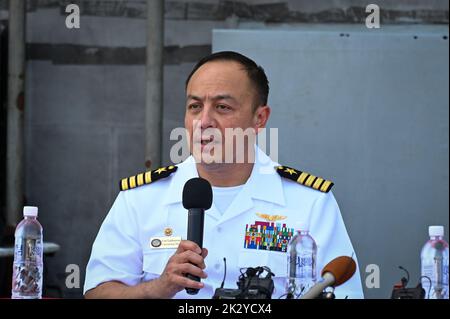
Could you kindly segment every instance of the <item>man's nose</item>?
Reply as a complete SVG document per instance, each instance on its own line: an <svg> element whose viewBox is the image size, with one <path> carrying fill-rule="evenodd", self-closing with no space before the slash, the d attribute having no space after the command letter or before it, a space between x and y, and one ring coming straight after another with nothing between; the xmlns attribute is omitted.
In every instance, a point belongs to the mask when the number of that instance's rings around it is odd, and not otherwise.
<svg viewBox="0 0 450 319"><path fill-rule="evenodd" d="M214 117L213 111L211 107L207 106L206 105L202 111L200 121L201 119L201 127L202 129L206 129L211 127L215 127L216 123Z"/></svg>

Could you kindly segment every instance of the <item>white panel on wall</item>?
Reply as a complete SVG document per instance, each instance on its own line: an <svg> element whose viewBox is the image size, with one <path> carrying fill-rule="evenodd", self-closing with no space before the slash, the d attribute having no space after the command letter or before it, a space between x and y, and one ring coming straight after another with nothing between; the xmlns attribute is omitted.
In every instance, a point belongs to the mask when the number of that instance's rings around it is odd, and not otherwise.
<svg viewBox="0 0 450 319"><path fill-rule="evenodd" d="M366 298L389 298L394 284L404 275L398 268L400 264L411 272L411 284L416 284L419 278L420 250L427 238L427 225L444 224L448 235L449 187L449 63L448 26L414 26L393 27L374 30L358 27L342 25L283 30L213 30L213 51L235 50L251 57L266 70L270 83L269 105L273 108L269 126L279 128L279 162L332 179L336 185L333 189L358 256L364 285L366 265L379 264L381 272L381 288L365 289Z"/></svg>

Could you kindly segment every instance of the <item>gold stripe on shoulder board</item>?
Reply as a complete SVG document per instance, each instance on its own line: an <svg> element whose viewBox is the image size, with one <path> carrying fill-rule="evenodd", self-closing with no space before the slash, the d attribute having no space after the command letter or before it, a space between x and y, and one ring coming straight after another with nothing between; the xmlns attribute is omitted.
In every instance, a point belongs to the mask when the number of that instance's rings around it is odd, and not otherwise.
<svg viewBox="0 0 450 319"><path fill-rule="evenodd" d="M281 177L289 179L307 187L309 187L322 192L326 193L330 191L334 184L331 180L325 180L324 178L313 175L290 167L284 166L276 166L275 168L277 172Z"/></svg>
<svg viewBox="0 0 450 319"><path fill-rule="evenodd" d="M139 187L145 185L150 184L157 181L168 177L177 170L177 166L172 165L170 166L162 167L148 172L142 173L125 178L121 179L120 183L120 190L123 191Z"/></svg>

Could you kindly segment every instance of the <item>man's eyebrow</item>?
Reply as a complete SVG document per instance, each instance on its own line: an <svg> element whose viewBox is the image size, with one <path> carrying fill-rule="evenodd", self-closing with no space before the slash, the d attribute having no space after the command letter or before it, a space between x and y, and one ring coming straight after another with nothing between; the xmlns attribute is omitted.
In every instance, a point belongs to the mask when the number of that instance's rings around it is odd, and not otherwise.
<svg viewBox="0 0 450 319"><path fill-rule="evenodd" d="M231 100L236 101L236 99L232 96L228 94L220 94L213 97L212 96L212 100ZM189 94L187 97L188 101L190 99L198 101L202 101L203 100L202 98L195 95L193 95Z"/></svg>
<svg viewBox="0 0 450 319"><path fill-rule="evenodd" d="M212 98L214 100L236 100L233 96L226 94L222 94L224 95L218 95Z"/></svg>
<svg viewBox="0 0 450 319"><path fill-rule="evenodd" d="M188 100L192 99L193 100L201 101L203 100L199 97L194 95L189 94L187 97Z"/></svg>

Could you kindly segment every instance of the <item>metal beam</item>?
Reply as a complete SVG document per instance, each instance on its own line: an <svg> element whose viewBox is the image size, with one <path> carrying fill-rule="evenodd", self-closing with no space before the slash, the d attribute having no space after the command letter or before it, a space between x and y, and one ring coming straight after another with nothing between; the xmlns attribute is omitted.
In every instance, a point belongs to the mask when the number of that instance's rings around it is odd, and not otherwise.
<svg viewBox="0 0 450 319"><path fill-rule="evenodd" d="M23 203L24 205L24 111L25 103L24 99L25 75L25 24L26 16L25 12L26 0L9 0L9 6L8 73L8 94L7 117L7 170L6 174L7 178L6 187L6 220L8 225L15 226L20 219Z"/></svg>
<svg viewBox="0 0 450 319"><path fill-rule="evenodd" d="M148 168L152 167L154 168L161 165L161 146L162 124L163 86L163 64L164 42L164 0L147 0L147 39L146 62L146 98L145 121L145 166Z"/></svg>

